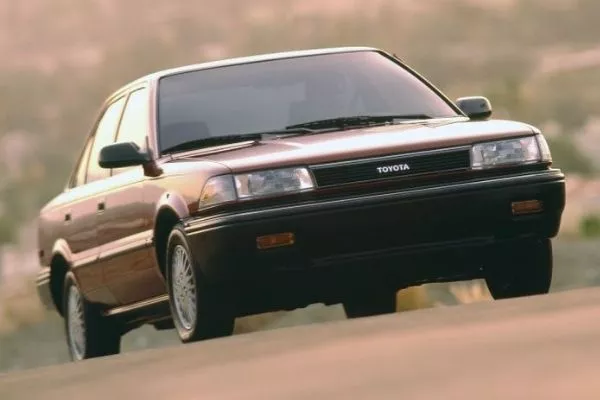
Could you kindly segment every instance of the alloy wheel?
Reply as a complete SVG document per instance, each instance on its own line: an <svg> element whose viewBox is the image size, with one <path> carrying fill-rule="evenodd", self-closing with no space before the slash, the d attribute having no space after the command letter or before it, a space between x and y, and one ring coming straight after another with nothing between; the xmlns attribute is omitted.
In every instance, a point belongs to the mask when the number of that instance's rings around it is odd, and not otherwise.
<svg viewBox="0 0 600 400"><path fill-rule="evenodd" d="M68 297L68 320L69 346L73 359L77 361L85 359L86 348L85 335L86 335L84 309L83 299L77 287L73 285L70 287Z"/></svg>
<svg viewBox="0 0 600 400"><path fill-rule="evenodd" d="M172 294L177 318L184 329L190 331L195 327L197 316L197 297L196 284L191 259L186 249L182 245L178 245L174 248L171 263L171 276Z"/></svg>

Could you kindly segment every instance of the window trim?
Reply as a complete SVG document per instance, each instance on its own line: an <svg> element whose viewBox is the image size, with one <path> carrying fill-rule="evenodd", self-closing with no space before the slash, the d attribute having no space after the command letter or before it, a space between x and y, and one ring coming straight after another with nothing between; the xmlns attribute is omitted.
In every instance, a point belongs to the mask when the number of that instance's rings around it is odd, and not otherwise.
<svg viewBox="0 0 600 400"><path fill-rule="evenodd" d="M448 106L458 114L457 116L466 116L462 110L446 95L444 91L436 85L428 78L423 74L419 72L413 67L404 62L404 61L395 55L382 50L377 50L376 52L392 61L394 63L404 69L409 73L415 77L435 94L441 98Z"/></svg>
<svg viewBox="0 0 600 400"><path fill-rule="evenodd" d="M110 99L103 111L102 115L97 121L94 130L93 138L95 139L97 133L97 129L99 124L102 120L105 115L107 110L112 106L119 101L123 100L123 106L120 111L115 128L115 132L113 135L111 144L114 144L117 133L118 132L127 101L129 92L127 91ZM89 166L90 159L91 153L90 149L90 155L87 160L86 165L85 184L91 183L93 182L88 182ZM101 179L106 179L112 176L112 169L110 169L107 176Z"/></svg>
<svg viewBox="0 0 600 400"><path fill-rule="evenodd" d="M91 150L91 146L90 144L93 140L93 135L88 134L79 152L79 156L73 167L66 186L65 190L70 190L85 184L85 178L83 183L77 184L75 182L79 174L79 171L81 167L85 168L85 172L84 179L87 175L87 163Z"/></svg>
<svg viewBox="0 0 600 400"><path fill-rule="evenodd" d="M421 73L416 70L394 54L378 49L370 48L337 53L311 54L272 59L249 61L248 62L187 69L160 76L156 79L155 86L156 95L154 95L156 115L154 119L155 124L156 150L158 157L162 157L166 155L163 151L160 138L160 93L162 86L162 81L175 76L230 67L237 67L247 65L266 63L275 61L299 59L323 56L334 54L367 53L372 53L380 55L390 61L413 77L418 81L435 96L441 100L453 111L457 114L456 117L466 116L462 110L438 87Z"/></svg>
<svg viewBox="0 0 600 400"><path fill-rule="evenodd" d="M132 94L138 91L145 90L147 91L145 101L149 103L150 90L149 86L145 83L137 85L130 88L121 96L114 100L111 104L119 100L123 97L126 97L123 108L120 115L115 132L113 139L113 143L117 143L120 131L124 116L131 99ZM114 168L110 168L110 177L114 176ZM148 104L148 112L146 118L148 119L150 115L150 104ZM148 147L147 151L151 151L149 142L145 138ZM146 134L146 138L152 133L148 132ZM150 124L149 124L149 130L151 129Z"/></svg>
<svg viewBox="0 0 600 400"><path fill-rule="evenodd" d="M73 168L65 186L66 191L71 190L77 187L87 184L87 171L89 163L89 156L83 161L85 149L90 140L94 140L99 123L110 106L124 97L127 97L124 107L120 114L115 135L115 140L120 126L124 110L128 100L130 93L139 89L145 88L149 90L149 95L150 109L148 117L153 118L156 113L155 106L155 88L151 81L143 80L122 87L106 98L96 113L96 117L88 131L87 138L79 151L79 156ZM85 178L85 182L79 185L74 186L75 174L82 162L84 162L86 170ZM152 142L155 129L156 121L150 121L150 132L148 132L148 151L155 154L155 144Z"/></svg>
<svg viewBox="0 0 600 400"><path fill-rule="evenodd" d="M87 184L87 171L89 160L89 153L84 161L83 159L85 155L86 148L89 142L94 140L97 128L101 120L105 114L110 105L117 101L120 97L114 100L112 99L105 101L105 102L96 113L96 117L93 122L91 127L88 132L87 137L82 147L79 152L79 156L74 168L72 169L70 177L68 183L68 189L73 189ZM82 162L85 163L85 177L84 182L78 185L75 185L75 179L80 166L82 166ZM91 146L90 151L91 153Z"/></svg>
<svg viewBox="0 0 600 400"><path fill-rule="evenodd" d="M106 103L94 124L90 136L90 140L95 140L99 124L104 117L108 109L117 102L123 99L127 96L127 92L126 92L112 98ZM91 156L91 149L89 154L85 163L85 167L86 171L85 176L85 181L82 185L88 184L93 182L88 182L89 164ZM120 113L118 118L115 133L118 129L122 116L124 108L124 106ZM113 134L113 144L114 142L114 136ZM109 175L110 178L110 172Z"/></svg>

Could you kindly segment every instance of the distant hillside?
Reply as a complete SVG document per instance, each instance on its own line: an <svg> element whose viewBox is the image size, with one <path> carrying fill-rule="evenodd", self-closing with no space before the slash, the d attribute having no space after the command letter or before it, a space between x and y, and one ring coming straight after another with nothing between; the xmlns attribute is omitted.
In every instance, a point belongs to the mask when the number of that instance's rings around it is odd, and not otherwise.
<svg viewBox="0 0 600 400"><path fill-rule="evenodd" d="M195 25L196 42L236 42L243 31L240 26L272 23L277 20L300 19L313 16L328 18L351 14L376 15L383 4L392 4L404 14L434 14L437 8L461 4L469 4L488 9L504 9L515 5L516 0L490 0L483 2L472 0L398 0L394 1L376 0L367 1L349 0L255 0L251 1L239 0L204 1L182 0L147 2L147 0L17 0L1 0L0 5L0 38L0 69L33 68L48 71L67 66L86 68L98 65L109 52L146 37L167 41L174 37L178 26L188 24ZM403 20L403 26L415 22Z"/></svg>
<svg viewBox="0 0 600 400"><path fill-rule="evenodd" d="M552 146L557 164L569 172L591 173L595 167L577 146L582 139L595 160L600 140L592 123L600 108L600 69L595 67L598 50L600 0L374 0L368 1L336 0L219 0L159 0L0 0L0 145L3 155L0 162L0 243L14 237L15 227L34 216L41 205L61 189L101 101L121 84L156 69L224 57L294 49L347 45L368 45L384 48L396 53L451 96L482 94L491 98L497 118L509 117L536 124L552 135Z"/></svg>
<svg viewBox="0 0 600 400"><path fill-rule="evenodd" d="M264 23L277 18L284 18L288 15L323 15L344 13L357 8L356 2L339 0L324 1L306 0L297 1L275 0L222 0L218 2L183 0L149 2L145 0L18 0L3 0L0 4L0 21L5 21L0 26L0 51L3 56L0 62L0 68L37 68L50 71L62 66L88 67L97 65L108 51L123 47L144 37L153 37L167 41L173 36L177 26L181 24L192 23L199 29L194 33L204 36L199 41L229 41L233 36L241 34L236 26L240 23ZM371 1L369 8L376 7L380 1ZM403 1L407 6L415 1Z"/></svg>

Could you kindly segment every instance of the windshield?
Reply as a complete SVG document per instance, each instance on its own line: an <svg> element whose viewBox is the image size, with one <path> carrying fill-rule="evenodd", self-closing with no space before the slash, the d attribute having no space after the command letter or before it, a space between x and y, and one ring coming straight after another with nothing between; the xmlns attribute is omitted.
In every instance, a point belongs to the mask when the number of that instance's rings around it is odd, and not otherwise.
<svg viewBox="0 0 600 400"><path fill-rule="evenodd" d="M158 97L158 138L161 151L177 146L182 143L213 137L227 136L255 132L283 130L287 127L317 120L362 115L426 115L433 118L459 116L448 103L408 71L380 53L373 50L292 58L198 70L160 78Z"/></svg>

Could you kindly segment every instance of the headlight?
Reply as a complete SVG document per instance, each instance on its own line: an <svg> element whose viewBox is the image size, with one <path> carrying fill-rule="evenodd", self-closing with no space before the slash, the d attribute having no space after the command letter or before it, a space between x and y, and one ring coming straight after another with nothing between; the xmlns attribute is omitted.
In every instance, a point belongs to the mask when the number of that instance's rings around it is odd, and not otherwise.
<svg viewBox="0 0 600 400"><path fill-rule="evenodd" d="M233 178L231 175L223 175L210 178L206 183L202 191L199 202L199 207L203 208L237 200Z"/></svg>
<svg viewBox="0 0 600 400"><path fill-rule="evenodd" d="M551 157L549 148L545 139L542 135L531 136L484 143L474 145L471 150L471 165L473 169L480 169L501 166L525 164L545 161L546 162L551 162Z"/></svg>
<svg viewBox="0 0 600 400"><path fill-rule="evenodd" d="M540 150L541 161L546 162L552 162L552 157L550 149L548 144L545 138L542 134L537 134L536 137Z"/></svg>
<svg viewBox="0 0 600 400"><path fill-rule="evenodd" d="M217 176L209 179L206 183L202 191L199 202L199 207L202 208L239 200L245 200L276 195L297 193L314 189L314 183L310 172L305 168L296 167L262 171L242 174Z"/></svg>
<svg viewBox="0 0 600 400"><path fill-rule="evenodd" d="M234 177L238 197L242 200L252 198L284 194L295 193L313 189L314 185L312 178L309 172L306 168L287 168L275 170L262 171L236 175Z"/></svg>

